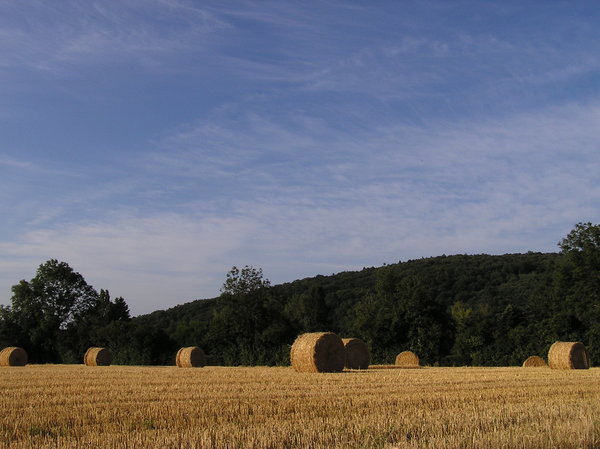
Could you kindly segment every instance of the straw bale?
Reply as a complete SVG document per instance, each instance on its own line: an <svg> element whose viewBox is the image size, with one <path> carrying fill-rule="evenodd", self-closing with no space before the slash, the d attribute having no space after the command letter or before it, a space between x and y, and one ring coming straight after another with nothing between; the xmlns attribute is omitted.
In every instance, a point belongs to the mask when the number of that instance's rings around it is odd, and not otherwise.
<svg viewBox="0 0 600 449"><path fill-rule="evenodd" d="M299 335L292 346L290 355L292 367L298 372L342 372L345 364L345 353L344 344L339 336L330 332L313 332Z"/></svg>
<svg viewBox="0 0 600 449"><path fill-rule="evenodd" d="M544 359L542 357L536 356L530 356L523 362L522 366L525 367L546 367L548 366Z"/></svg>
<svg viewBox="0 0 600 449"><path fill-rule="evenodd" d="M345 349L345 367L349 369L368 369L370 362L370 352L365 342L357 338L345 338L342 339Z"/></svg>
<svg viewBox="0 0 600 449"><path fill-rule="evenodd" d="M192 367L203 367L206 363L206 359L204 351L200 348L196 346L189 347L184 347L178 350L176 357L176 366L181 367L187 368Z"/></svg>
<svg viewBox="0 0 600 449"><path fill-rule="evenodd" d="M419 366L420 362L419 357L414 353L410 351L404 351L397 355L395 362L395 365L402 366Z"/></svg>
<svg viewBox="0 0 600 449"><path fill-rule="evenodd" d="M84 356L84 364L88 366L109 366L112 362L112 353L108 349L100 347L90 347L86 352Z"/></svg>
<svg viewBox="0 0 600 449"><path fill-rule="evenodd" d="M563 342L557 341L550 347L548 355L548 361L550 368L567 370L572 369L588 369L590 365L589 353L585 347L581 342Z"/></svg>
<svg viewBox="0 0 600 449"><path fill-rule="evenodd" d="M28 358L27 354L25 350L19 347L8 347L0 351L0 366L24 366L28 363Z"/></svg>

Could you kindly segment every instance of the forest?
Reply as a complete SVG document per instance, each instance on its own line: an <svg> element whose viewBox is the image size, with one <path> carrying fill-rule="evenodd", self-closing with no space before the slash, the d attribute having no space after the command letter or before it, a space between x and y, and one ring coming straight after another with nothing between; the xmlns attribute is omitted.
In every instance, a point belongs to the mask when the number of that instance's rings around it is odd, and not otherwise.
<svg viewBox="0 0 600 449"><path fill-rule="evenodd" d="M27 350L31 363L81 363L82 355L89 346L103 346L111 349L116 364L147 365L173 364L176 351L183 346L198 345L206 352L209 365L285 365L289 363L289 348L298 334L311 331L333 331L344 337L359 337L369 345L373 363L392 363L399 352L408 349L418 354L423 364L438 366L502 366L519 365L530 355L545 356L550 345L556 340L581 341L587 346L593 363L600 360L600 225L579 222L558 244L559 252L494 255L453 255L419 259L326 276L322 275L273 286L258 267L234 267L226 274L221 294L215 298L195 300L175 307L132 318L124 298L111 299L107 290L97 291L66 263L52 259L40 265L32 281L22 280L12 287L11 306L0 306L0 347L19 346Z"/></svg>

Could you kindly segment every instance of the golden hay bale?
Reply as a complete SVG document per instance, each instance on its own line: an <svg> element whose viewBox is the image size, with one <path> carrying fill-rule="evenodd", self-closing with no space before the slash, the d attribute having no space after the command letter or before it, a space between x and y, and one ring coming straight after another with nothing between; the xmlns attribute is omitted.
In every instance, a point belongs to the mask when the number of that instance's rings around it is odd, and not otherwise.
<svg viewBox="0 0 600 449"><path fill-rule="evenodd" d="M523 362L522 366L525 367L547 367L547 364L544 359L538 356L530 356Z"/></svg>
<svg viewBox="0 0 600 449"><path fill-rule="evenodd" d="M108 349L100 347L90 347L86 352L84 356L84 364L88 366L107 366L111 364L112 360L112 353Z"/></svg>
<svg viewBox="0 0 600 449"><path fill-rule="evenodd" d="M316 332L314 333L307 333L299 335L292 346L290 355L292 367L298 372L342 372L345 364L345 353L344 344L339 336L330 332Z"/></svg>
<svg viewBox="0 0 600 449"><path fill-rule="evenodd" d="M345 367L349 369L368 369L370 362L370 353L368 347L361 339L355 338L346 338L342 339L345 349Z"/></svg>
<svg viewBox="0 0 600 449"><path fill-rule="evenodd" d="M550 348L548 354L548 362L551 369L561 369L565 370L570 369L588 369L590 365L589 353L585 347L581 342L564 342L556 341Z"/></svg>
<svg viewBox="0 0 600 449"><path fill-rule="evenodd" d="M176 357L176 367L203 367L206 363L206 359L204 351L200 348L196 346L190 347L184 347L178 350Z"/></svg>
<svg viewBox="0 0 600 449"><path fill-rule="evenodd" d="M419 366L420 362L419 357L414 353L410 351L404 351L397 355L395 362L395 365L400 366Z"/></svg>
<svg viewBox="0 0 600 449"><path fill-rule="evenodd" d="M28 358L27 354L25 350L19 347L8 347L0 351L0 366L24 366L27 364Z"/></svg>

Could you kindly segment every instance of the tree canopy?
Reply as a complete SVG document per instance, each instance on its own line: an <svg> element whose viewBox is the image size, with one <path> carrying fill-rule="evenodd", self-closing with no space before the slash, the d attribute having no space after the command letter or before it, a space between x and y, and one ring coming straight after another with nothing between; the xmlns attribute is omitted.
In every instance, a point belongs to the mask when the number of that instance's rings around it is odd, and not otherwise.
<svg viewBox="0 0 600 449"><path fill-rule="evenodd" d="M581 222L576 224L573 230L571 230L567 236L559 242L559 246L564 253L583 252L600 252L600 225L594 225L590 222L584 223Z"/></svg>
<svg viewBox="0 0 600 449"><path fill-rule="evenodd" d="M234 265L226 275L226 279L220 291L224 294L234 295L247 294L270 286L270 281L263 276L262 268L256 268L246 265L240 270Z"/></svg>
<svg viewBox="0 0 600 449"><path fill-rule="evenodd" d="M419 354L424 363L446 365L516 365L532 354L545 356L551 343L557 340L581 340L588 346L593 359L600 360L600 282L597 262L600 253L598 226L581 222L559 244L560 252L494 255L458 255L419 259L328 276L318 276L275 286L262 285L251 295L245 288L233 289L243 270L234 269L229 273L221 297L206 301L198 301L138 319L162 325L171 338L184 340L183 336L195 335L194 343L207 347L210 363L225 364L255 363L288 364L289 346L300 332L332 330L344 337L360 337L368 343L375 362L392 364L396 354L403 350L411 350Z"/></svg>
<svg viewBox="0 0 600 449"><path fill-rule="evenodd" d="M12 288L11 306L3 308L0 317L0 336L6 345L18 345L26 348L32 362L53 362L76 361L87 346L93 344L95 331L113 321L130 319L128 307L123 297L111 302L108 291L103 290L99 293L87 283L82 275L74 271L67 263L52 259L39 266L34 277L29 281L22 280Z"/></svg>
<svg viewBox="0 0 600 449"><path fill-rule="evenodd" d="M289 364L289 347L299 333L315 331L333 331L344 337L359 337L369 345L374 363L392 363L399 352L409 350L416 352L424 364L455 365L517 365L530 355L545 356L550 345L556 340L581 341L588 347L592 361L600 361L600 226L580 222L559 244L560 252L493 255L460 255L425 258L327 276L317 276L274 286L264 277L262 269L249 266L239 269L235 266L226 274L221 295L130 319L127 304L123 298L110 299L108 291L97 292L65 263L51 260L41 265L31 281L21 281L13 287L12 306L0 308L0 344L24 346L33 362L61 362L78 361L88 345L108 346L115 356L115 364L171 364L177 349L182 346L199 345L207 352L209 365Z"/></svg>

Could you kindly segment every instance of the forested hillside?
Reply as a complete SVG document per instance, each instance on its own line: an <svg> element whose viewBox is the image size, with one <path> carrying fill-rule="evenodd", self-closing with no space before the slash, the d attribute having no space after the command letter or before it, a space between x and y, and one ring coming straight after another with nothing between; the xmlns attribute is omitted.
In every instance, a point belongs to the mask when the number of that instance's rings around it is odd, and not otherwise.
<svg viewBox="0 0 600 449"><path fill-rule="evenodd" d="M252 267L234 268L227 275L222 294L217 298L195 301L169 309L130 319L123 298L111 301L107 292L101 291L104 297L83 315L66 316L44 340L35 339L45 329L25 329L32 324L24 319L22 296L31 298L35 280L15 286L12 308L2 308L0 318L0 344L25 346L40 361L71 361L88 345L108 346L113 352L117 363L146 364L170 364L176 351L181 346L198 345L207 353L209 363L227 365L288 364L289 346L300 332L331 330L343 337L360 337L370 346L374 363L392 363L396 354L403 350L415 351L425 364L454 365L517 365L530 355L545 355L550 344L556 340L581 341L588 346L593 361L600 361L600 227L588 224L579 224L560 244L561 252L494 255L455 255L416 260L327 276L317 276L271 287L261 270Z"/></svg>
<svg viewBox="0 0 600 449"><path fill-rule="evenodd" d="M361 337L369 344L375 362L390 363L401 350L409 349L417 353L425 363L449 365L495 365L518 364L530 354L545 354L549 345L558 338L588 340L586 317L568 308L561 279L564 256L557 254L530 253L498 256L480 255L442 256L327 276L320 276L262 289L242 295L226 295L207 301L198 301L133 319L136 323L163 329L177 345L198 344L209 353L212 363L225 364L268 364L287 363L288 348L297 334L308 331L331 330L343 336Z"/></svg>

